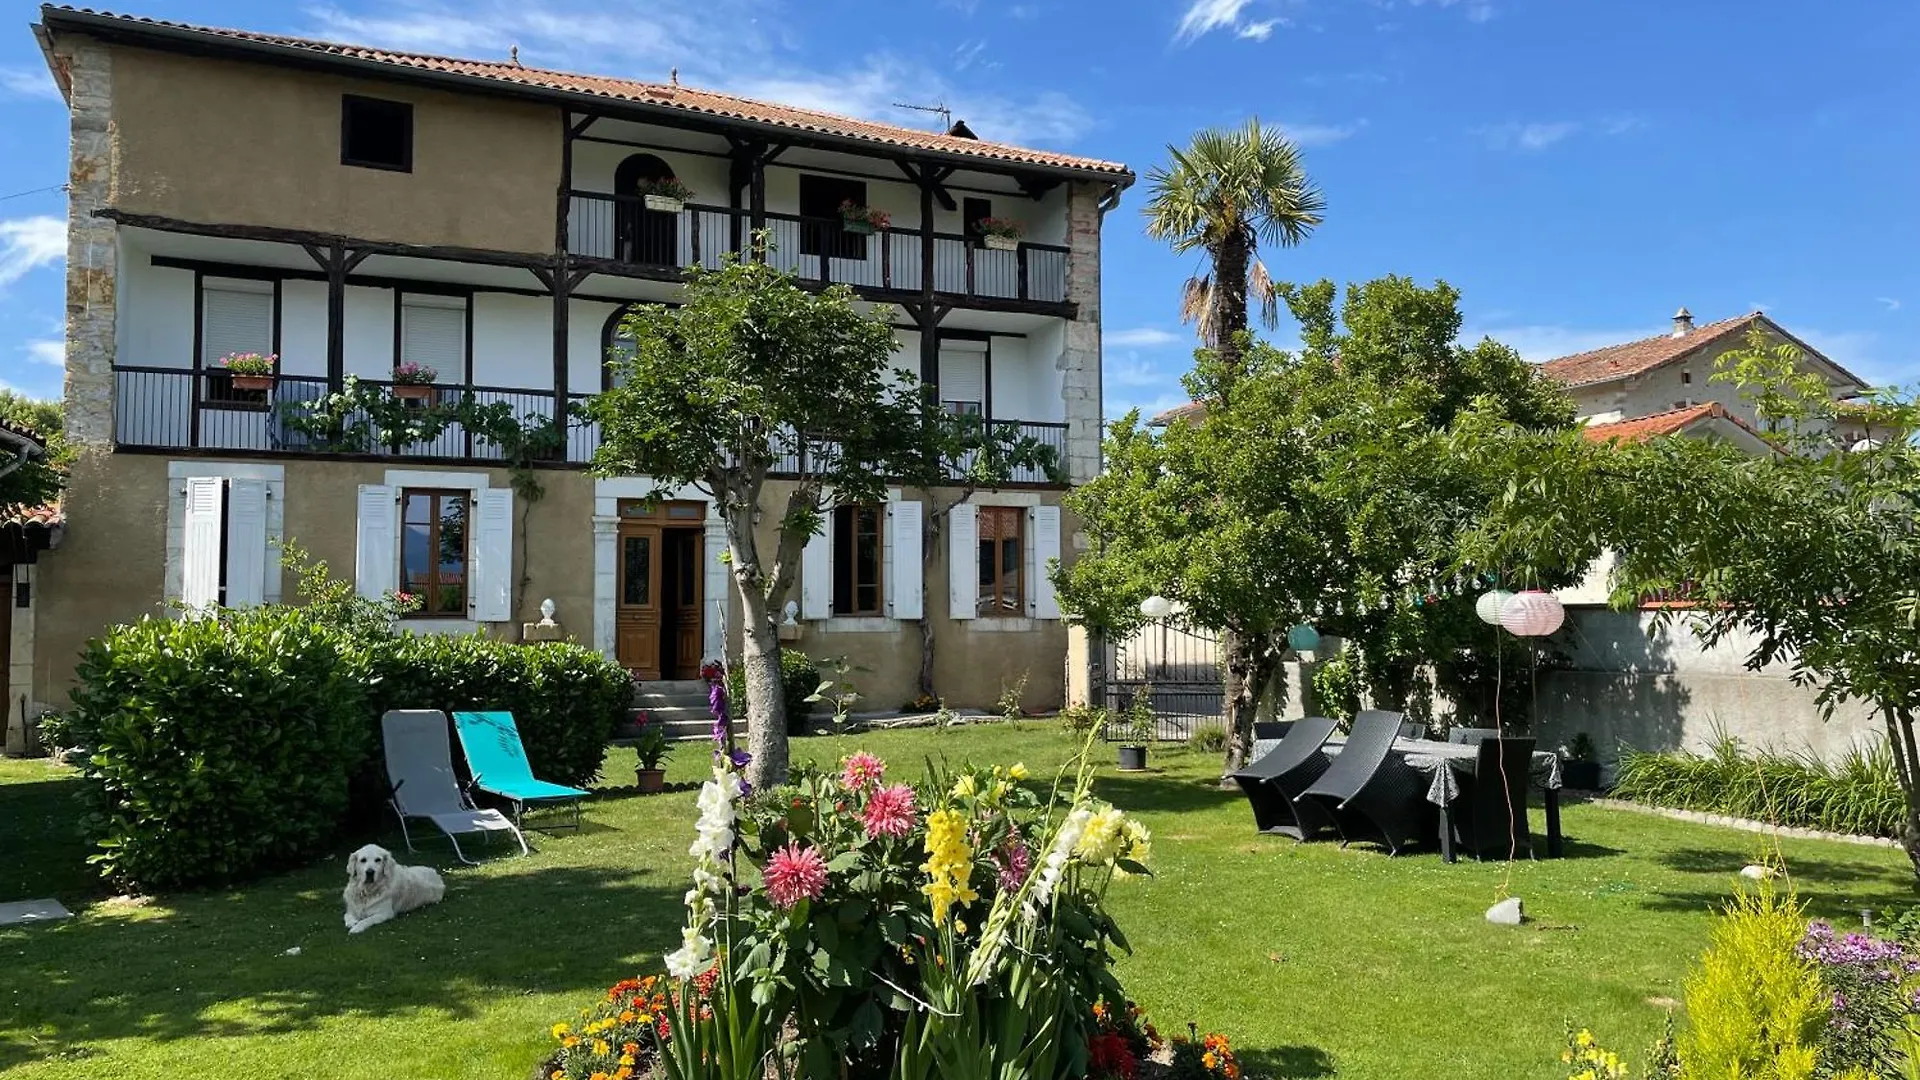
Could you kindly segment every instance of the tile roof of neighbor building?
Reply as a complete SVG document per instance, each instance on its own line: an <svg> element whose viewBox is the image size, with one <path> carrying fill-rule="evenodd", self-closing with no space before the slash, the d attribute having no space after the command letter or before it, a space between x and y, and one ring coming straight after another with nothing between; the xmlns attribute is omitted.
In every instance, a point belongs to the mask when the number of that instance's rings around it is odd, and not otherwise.
<svg viewBox="0 0 1920 1080"><path fill-rule="evenodd" d="M1645 373L1710 344L1745 334L1756 320L1800 349L1803 354L1815 358L1855 385L1864 388L1867 384L1757 311L1695 327L1682 334L1668 333L1549 360L1540 366L1544 372L1569 389L1598 384Z"/></svg>
<svg viewBox="0 0 1920 1080"><path fill-rule="evenodd" d="M1203 413L1205 407L1203 403L1196 401L1190 401L1165 410L1153 416L1149 423L1154 426L1163 426L1177 420L1191 419L1197 417Z"/></svg>
<svg viewBox="0 0 1920 1080"><path fill-rule="evenodd" d="M1134 177L1124 164L1087 157L1068 155L875 122L685 86L524 67L516 63L455 58L188 24L62 5L43 6L42 20L50 25L65 24L83 32L93 29L122 29L229 41L341 60L601 98L661 110L697 114L856 141L1000 163L1103 175L1125 187Z"/></svg>
<svg viewBox="0 0 1920 1080"><path fill-rule="evenodd" d="M56 527L64 525L64 506L58 502L31 506L23 504L0 505L0 527L13 526L37 526Z"/></svg>
<svg viewBox="0 0 1920 1080"><path fill-rule="evenodd" d="M1749 424L1717 402L1709 402L1614 422L1587 425L1582 432L1588 440L1598 442L1617 440L1635 442L1678 433L1695 424L1713 418L1725 420L1764 441L1764 436Z"/></svg>

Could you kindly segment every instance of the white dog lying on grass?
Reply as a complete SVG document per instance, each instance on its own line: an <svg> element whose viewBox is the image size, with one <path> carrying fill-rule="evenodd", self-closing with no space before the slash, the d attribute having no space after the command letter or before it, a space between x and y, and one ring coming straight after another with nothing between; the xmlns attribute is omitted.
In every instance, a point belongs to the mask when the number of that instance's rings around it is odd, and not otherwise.
<svg viewBox="0 0 1920 1080"><path fill-rule="evenodd" d="M391 853L379 845L367 844L349 856L349 882L343 894L345 905L345 925L349 933L357 934L375 925L389 921L397 915L441 901L446 887L439 874L430 867L401 865L395 862Z"/></svg>

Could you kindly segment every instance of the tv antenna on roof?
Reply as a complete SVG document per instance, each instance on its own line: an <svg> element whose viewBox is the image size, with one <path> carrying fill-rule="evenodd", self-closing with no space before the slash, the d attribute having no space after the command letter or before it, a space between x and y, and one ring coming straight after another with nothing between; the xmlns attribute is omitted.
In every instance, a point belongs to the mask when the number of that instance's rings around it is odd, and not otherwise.
<svg viewBox="0 0 1920 1080"><path fill-rule="evenodd" d="M895 102L893 107L916 111L931 113L936 113L942 116L944 129L951 129L953 123L952 110L942 102L929 105Z"/></svg>

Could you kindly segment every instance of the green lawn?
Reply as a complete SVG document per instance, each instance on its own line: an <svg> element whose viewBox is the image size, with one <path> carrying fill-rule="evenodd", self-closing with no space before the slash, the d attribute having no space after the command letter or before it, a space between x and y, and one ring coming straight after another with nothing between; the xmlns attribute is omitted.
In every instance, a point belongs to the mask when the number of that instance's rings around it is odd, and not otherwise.
<svg viewBox="0 0 1920 1080"><path fill-rule="evenodd" d="M0 762L0 900L56 894L81 914L66 924L0 930L0 1072L13 1079L482 1077L521 1080L546 1047L545 1029L616 979L648 967L677 934L693 812L690 792L645 798L616 791L592 801L582 835L539 838L533 858L496 858L480 869L450 869L446 903L353 938L340 925L341 869L333 862L229 892L171 895L138 905L106 899L90 877L72 827L72 774L39 762ZM1442 865L1434 854L1404 857L1254 836L1243 800L1206 780L1217 761L1160 749L1151 775L1103 775L1099 794L1139 814L1154 831L1155 879L1118 882L1109 898L1136 951L1121 974L1164 1031L1190 1020L1231 1033L1254 1070L1281 1077L1433 1078L1441 1077L1557 1078L1561 1025L1571 1016L1635 1051L1653 1037L1705 935L1709 912L1761 840L1749 834L1582 806L1568 808L1569 858L1515 866L1511 885L1536 921L1522 929L1491 927L1481 917L1507 872L1499 864ZM1801 893L1816 913L1844 919L1912 903L1911 874L1898 851L1807 841L1784 844ZM804 741L795 754L825 761L864 745L910 772L929 754L1050 766L1071 752L1068 739L1040 724ZM685 751L669 779L695 780L702 755Z"/></svg>

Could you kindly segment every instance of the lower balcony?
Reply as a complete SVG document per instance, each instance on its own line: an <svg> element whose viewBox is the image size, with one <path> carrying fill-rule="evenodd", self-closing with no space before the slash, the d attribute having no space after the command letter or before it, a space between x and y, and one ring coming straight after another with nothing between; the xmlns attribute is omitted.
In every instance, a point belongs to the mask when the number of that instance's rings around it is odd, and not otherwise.
<svg viewBox="0 0 1920 1080"><path fill-rule="evenodd" d="M225 372L200 372L173 368L120 366L115 369L115 448L135 452L187 452L218 456L291 456L348 460L401 460L480 465L501 461L502 453L492 442L455 421L428 441L384 442L375 434L372 418L364 412L345 411L331 416L314 407L330 394L324 377L276 375L266 389L245 389ZM437 383L414 391L425 395L421 404L457 405L470 395L475 405L505 404L520 421L555 419L555 394L551 391ZM601 441L598 426L575 416L567 418L564 448L546 463L552 467L585 467ZM1053 448L1057 462L1066 458L1066 424L1017 420L991 420L996 427L1010 427ZM1012 478L1019 485L1053 485L1057 482L1040 469L1025 469ZM794 456L775 465L775 475L797 475L803 463ZM394 383L362 378L361 384L392 392ZM588 395L569 395L576 406Z"/></svg>
<svg viewBox="0 0 1920 1080"><path fill-rule="evenodd" d="M689 266L719 267L727 254L743 251L751 236L751 214L745 209L689 204L673 211L648 209L642 197L573 192L568 222L568 247L570 255L672 273ZM769 262L805 281L823 284L842 283L873 293L920 293L923 287L925 235L917 229L888 227L852 232L844 221L768 212L763 217L773 241ZM936 232L932 236L933 290L939 294L988 303L995 301L1059 304L1066 301L1067 247L1019 241L1010 249L991 248L982 239Z"/></svg>

